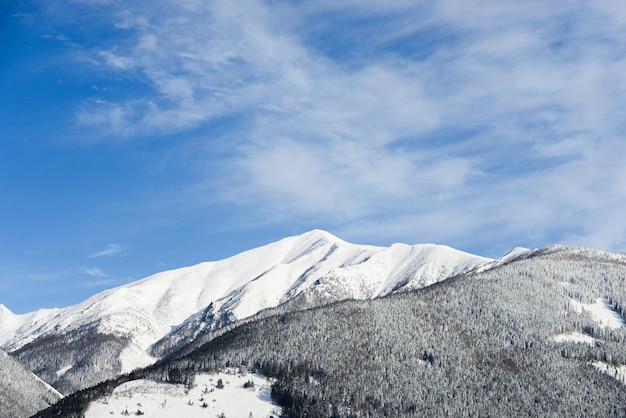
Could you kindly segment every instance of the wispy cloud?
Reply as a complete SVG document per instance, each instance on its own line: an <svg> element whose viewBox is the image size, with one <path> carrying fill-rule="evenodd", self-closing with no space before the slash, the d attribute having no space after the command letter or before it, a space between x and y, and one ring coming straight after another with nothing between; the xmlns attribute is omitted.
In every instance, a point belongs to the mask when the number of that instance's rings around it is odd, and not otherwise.
<svg viewBox="0 0 626 418"><path fill-rule="evenodd" d="M93 52L93 60L112 74L131 78L144 87L125 98L96 97L86 101L77 114L78 123L105 139L163 135L206 127L206 145L195 155L208 166L204 180L189 185L187 198L201 203L203 195L248 209L252 218L300 223L315 222L358 236L376 234L409 241L430 240L485 248L506 241L518 245L562 241L625 250L626 222L618 209L626 206L626 149L623 145L626 101L626 13L618 2L494 2L446 0L427 5L416 2L314 2L304 5L240 0L159 5L151 8L117 10L110 24L128 35ZM215 161L211 126L225 116L233 119L229 134L220 137L220 149L228 149L227 157ZM115 254L121 249L109 246L91 257Z"/></svg>
<svg viewBox="0 0 626 418"><path fill-rule="evenodd" d="M111 277L111 276L107 274L102 270L98 268L93 268L83 267L82 272L92 277L100 278Z"/></svg>
<svg viewBox="0 0 626 418"><path fill-rule="evenodd" d="M75 287L82 289L98 289L100 290L117 286L127 283L130 280L126 280L111 276L106 275L101 277L99 276L93 276L87 280L80 280L75 283Z"/></svg>
<svg viewBox="0 0 626 418"><path fill-rule="evenodd" d="M122 254L126 251L128 247L124 245L118 244L113 244L111 243L106 245L106 247L100 250L94 252L88 255L87 258L95 258L104 257Z"/></svg>
<svg viewBox="0 0 626 418"><path fill-rule="evenodd" d="M83 267L79 269L79 272L90 277L86 280L82 279L75 281L75 286L81 288L89 289L100 288L106 288L126 283L130 280L120 278L107 273L100 268L92 267Z"/></svg>

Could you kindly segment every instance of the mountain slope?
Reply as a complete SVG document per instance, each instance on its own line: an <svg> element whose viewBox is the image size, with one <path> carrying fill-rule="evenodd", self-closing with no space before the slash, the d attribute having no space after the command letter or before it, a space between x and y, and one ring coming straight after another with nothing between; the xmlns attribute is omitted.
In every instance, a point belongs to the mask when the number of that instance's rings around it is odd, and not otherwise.
<svg viewBox="0 0 626 418"><path fill-rule="evenodd" d="M28 370L24 366L4 352L0 350L0 418L15 418L28 417L40 410L46 408L60 399L63 396Z"/></svg>
<svg viewBox="0 0 626 418"><path fill-rule="evenodd" d="M561 246L534 251L485 271L478 270L440 282L426 288L366 301L346 301L309 310L276 315L237 327L183 357L159 363L117 381L66 399L37 416L44 417L80 411L91 401L129 379L150 378L160 381L191 382L194 375L236 366L251 368L278 379L272 389L273 398L281 404L286 417L382 417L445 416L622 417L626 415L626 387L623 378L626 367L626 328L624 321L626 301L626 255Z"/></svg>
<svg viewBox="0 0 626 418"><path fill-rule="evenodd" d="M59 309L43 309L25 314L21 315L15 314L2 304L0 304L0 345L12 340L27 330L31 330L36 329L56 313L60 311Z"/></svg>
<svg viewBox="0 0 626 418"><path fill-rule="evenodd" d="M10 327L0 322L0 335L15 335L4 342L4 348L26 363L41 377L66 393L91 385L105 379L152 363L170 348L190 339L207 329L213 330L233 321L242 319L297 298L298 302L290 305L295 310L344 299L367 299L383 296L399 290L419 288L482 265L491 260L458 251L445 246L396 244L388 248L350 244L324 231L315 230L235 255L227 259L160 273L136 282L100 293L75 306L23 316L22 324L13 317ZM151 346L158 341L158 349L150 351Z"/></svg>
<svg viewBox="0 0 626 418"><path fill-rule="evenodd" d="M193 315L181 326L157 342L152 348L152 354L161 357L170 355L208 332L213 331L237 319L241 319L267 308L282 304L284 312L309 308L346 299L370 299L387 295L394 292L421 288L466 271L470 271L489 262L486 258L473 256L445 246L428 244L410 246L403 244L395 244L388 248L361 247L324 237L308 249L313 254L317 253L320 260L312 265L308 262L298 265L298 259L289 264L280 264L240 288L224 302L219 300ZM252 300L247 296L260 297L265 295L278 277L293 285L283 286L277 303L266 303L264 309L255 304L255 309L249 309ZM241 315L242 308L247 309L246 315Z"/></svg>

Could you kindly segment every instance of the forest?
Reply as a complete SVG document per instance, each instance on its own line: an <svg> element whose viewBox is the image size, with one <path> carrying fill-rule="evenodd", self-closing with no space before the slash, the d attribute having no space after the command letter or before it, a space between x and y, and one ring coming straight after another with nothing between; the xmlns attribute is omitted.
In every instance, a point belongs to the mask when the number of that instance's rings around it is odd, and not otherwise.
<svg viewBox="0 0 626 418"><path fill-rule="evenodd" d="M39 410L47 407L56 402L61 398L61 394L45 383L38 378L22 364L0 349L0 418L20 418L30 416Z"/></svg>

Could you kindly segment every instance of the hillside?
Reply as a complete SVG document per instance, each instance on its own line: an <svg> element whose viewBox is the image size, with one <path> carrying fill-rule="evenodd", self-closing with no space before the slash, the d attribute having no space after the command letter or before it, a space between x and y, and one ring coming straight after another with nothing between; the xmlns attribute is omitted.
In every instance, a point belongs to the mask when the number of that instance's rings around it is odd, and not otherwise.
<svg viewBox="0 0 626 418"><path fill-rule="evenodd" d="M15 418L28 417L56 402L63 396L24 367L24 366L4 352L0 350L0 418Z"/></svg>
<svg viewBox="0 0 626 418"><path fill-rule="evenodd" d="M38 375L65 394L150 364L190 342L200 335L251 316L258 312L294 300L289 309L297 310L345 299L371 299L398 291L419 288L483 265L491 260L461 252L445 246L393 244L390 248L350 244L324 231L316 230L297 236L291 237L221 260L156 274L139 281L102 292L77 305L62 309L46 310L24 315L13 315L5 308L0 323L1 347L25 363Z"/></svg>
<svg viewBox="0 0 626 418"><path fill-rule="evenodd" d="M624 315L626 303L626 256L569 247L551 247L529 253L489 270L458 276L417 291L405 292L374 300L341 302L315 309L278 315L238 327L181 358L161 363L115 382L69 397L38 416L45 417L86 407L85 401L111 390L124 380L139 377L191 383L196 374L237 366L258 370L278 379L271 392L288 417L479 416L522 416L555 417L624 416L626 412L626 390L623 379L626 362Z"/></svg>

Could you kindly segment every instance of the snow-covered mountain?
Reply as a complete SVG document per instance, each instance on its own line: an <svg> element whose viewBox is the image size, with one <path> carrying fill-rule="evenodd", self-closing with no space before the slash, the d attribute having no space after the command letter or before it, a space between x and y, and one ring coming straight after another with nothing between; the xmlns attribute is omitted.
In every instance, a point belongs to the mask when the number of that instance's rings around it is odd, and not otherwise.
<svg viewBox="0 0 626 418"><path fill-rule="evenodd" d="M22 334L25 329L31 329L36 328L40 325L55 313L59 311L59 309L43 309L25 314L21 315L15 314L2 304L0 304L0 345L10 341L18 335Z"/></svg>
<svg viewBox="0 0 626 418"><path fill-rule="evenodd" d="M40 376L64 392L71 392L116 375L154 362L158 358L152 356L151 346L171 334L180 340L180 329L185 329L186 339L205 328L214 329L292 300L292 309L299 309L344 299L368 299L383 296L398 291L423 287L460 273L478 268L492 260L458 251L445 246L395 244L388 248L350 244L324 231L316 230L297 236L291 237L221 260L156 274L139 281L102 292L79 304L62 309L44 310L24 315L15 315L0 305L0 343L3 348L25 362Z"/></svg>
<svg viewBox="0 0 626 418"><path fill-rule="evenodd" d="M272 397L285 416L388 417L410 417L426 413L430 416L511 416L626 417L626 350L626 255L575 247L553 246L536 250L516 249L495 262L416 291L373 300L350 300L298 312L287 312L292 304L303 302L298 298L332 283L342 283L336 277L357 277L353 270L392 251L384 249L360 262L337 267L280 307L263 312L247 323L238 322L230 331L201 334L176 354L153 365L66 398L36 416L40 418L64 417L103 416L128 410L131 414L140 406L149 416L192 416L220 411L219 398L206 403L218 407L212 412L201 407L203 387L214 388L203 378L237 367L273 378ZM395 288L379 285L389 277L389 269L375 269L371 270L378 281L372 289ZM211 324L220 308L205 308L204 323ZM239 393L226 403L238 406L245 404ZM252 408L222 413L246 416ZM199 327L204 321L188 321L180 330L191 325ZM348 295L353 287L334 284ZM405 257L410 252L405 246L397 246ZM232 388L244 390L242 381ZM254 408L254 417L264 413ZM359 297L377 294L374 290Z"/></svg>

